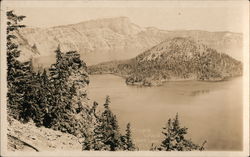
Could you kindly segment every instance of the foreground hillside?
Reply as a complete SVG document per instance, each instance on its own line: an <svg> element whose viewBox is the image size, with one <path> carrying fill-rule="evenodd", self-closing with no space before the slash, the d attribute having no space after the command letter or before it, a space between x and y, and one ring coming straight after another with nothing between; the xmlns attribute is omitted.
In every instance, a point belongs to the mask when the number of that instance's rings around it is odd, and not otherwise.
<svg viewBox="0 0 250 157"><path fill-rule="evenodd" d="M130 21L130 19L126 17L118 17L114 18L108 18L86 21L80 23L68 25L46 28L25 28L20 31L20 47L24 52L20 58L25 60L31 55L35 57L34 64L39 64L43 66L49 65L55 61L55 57L53 53L59 43L61 45L62 51L66 51L75 50L79 52L88 65L92 65L106 61L127 59L135 57L140 53L162 42L162 41L176 37L192 37L195 41L199 41L220 52L225 53L241 61L242 41L242 34L229 32L211 32L195 30L182 30L174 31L162 30L152 27L142 27L137 25Z"/></svg>
<svg viewBox="0 0 250 157"><path fill-rule="evenodd" d="M159 85L166 81L187 80L219 81L227 79L231 77L240 76L242 73L242 63L223 53L219 53L215 50L210 48L202 43L196 42L189 38L179 38L181 37L167 40L155 46L134 58L129 60L123 61L117 61L109 62L90 67L89 72L93 74L107 73L111 73L116 74L122 76L126 78L126 83L133 85L143 85L148 86L155 85Z"/></svg>
<svg viewBox="0 0 250 157"><path fill-rule="evenodd" d="M13 151L51 151L56 150L61 151L59 150L66 151L81 151L82 147L80 143L78 142L78 138L72 135L58 131L55 131L51 129L43 127L36 127L34 123L32 122L31 122L24 124L14 119L9 117L9 121L7 130L8 136L8 150Z"/></svg>

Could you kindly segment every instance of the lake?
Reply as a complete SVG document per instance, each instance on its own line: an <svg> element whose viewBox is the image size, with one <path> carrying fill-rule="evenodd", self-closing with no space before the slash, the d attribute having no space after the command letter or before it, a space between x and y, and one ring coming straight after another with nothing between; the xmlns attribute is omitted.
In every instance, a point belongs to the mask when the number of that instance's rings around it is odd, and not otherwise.
<svg viewBox="0 0 250 157"><path fill-rule="evenodd" d="M103 105L106 95L109 95L111 99L110 107L117 117L121 131L124 133L125 128L127 123L130 122L134 141L140 150L149 150L151 143L158 144L163 140L162 129L166 124L169 118L173 118L178 112L181 125L188 128L188 133L187 138L191 138L194 143L200 144L207 139L206 150L242 150L242 131L243 125L242 112L243 108L242 91L242 77L238 77L227 81L219 82L186 81L168 82L162 86L152 87L144 87L128 86L123 78L109 74L103 75L90 75L89 97L91 101L95 100L100 104L99 108L103 109Z"/></svg>

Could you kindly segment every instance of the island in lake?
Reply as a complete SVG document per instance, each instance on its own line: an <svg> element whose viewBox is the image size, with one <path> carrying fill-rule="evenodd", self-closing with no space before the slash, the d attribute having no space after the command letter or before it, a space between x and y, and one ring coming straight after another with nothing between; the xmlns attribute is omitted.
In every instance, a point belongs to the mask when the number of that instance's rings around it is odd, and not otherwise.
<svg viewBox="0 0 250 157"><path fill-rule="evenodd" d="M242 63L233 58L226 54L217 52L216 50L209 47L201 43L196 42L190 38L176 37L171 39L164 41L140 54L134 58L128 60L114 61L107 62L96 65L90 66L88 70L90 74L106 74L108 73L118 75L123 77L126 79L126 83L130 85L138 85L149 86L160 85L167 81L191 80L214 81L222 81L232 77L238 76L242 76Z"/></svg>

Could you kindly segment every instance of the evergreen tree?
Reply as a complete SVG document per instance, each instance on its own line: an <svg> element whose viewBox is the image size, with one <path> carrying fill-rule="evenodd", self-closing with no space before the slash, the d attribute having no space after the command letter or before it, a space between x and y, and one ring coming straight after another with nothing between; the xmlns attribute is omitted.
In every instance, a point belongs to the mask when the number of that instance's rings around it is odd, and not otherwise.
<svg viewBox="0 0 250 157"><path fill-rule="evenodd" d="M90 118L92 121L91 120L92 126L91 131L87 132L83 132L84 141L82 143L82 150L108 150L108 147L104 145L103 140L103 130L101 120L99 115L97 115L96 110L98 103L94 101L92 108L89 111Z"/></svg>
<svg viewBox="0 0 250 157"><path fill-rule="evenodd" d="M161 145L157 149L161 151L185 151L200 150L204 150L204 143L205 145L206 141L201 145L202 146L195 144L190 140L185 139L185 136L187 133L188 128L184 127L181 127L179 121L178 115L177 113L175 117L173 120L169 119L167 124L166 127L162 128L165 130L162 132L165 137Z"/></svg>
<svg viewBox="0 0 250 157"><path fill-rule="evenodd" d="M119 128L118 123L116 117L112 112L109 107L110 101L111 103L109 96L107 96L105 102L104 106L104 110L99 119L99 123L95 130L95 136L97 143L95 147L95 150L106 150L113 151L122 150L123 148L123 144L121 140L121 135L119 131Z"/></svg>
<svg viewBox="0 0 250 157"><path fill-rule="evenodd" d="M35 73L34 73L32 65L32 60L31 60L25 65L24 63L22 66L23 72L25 72L23 76L22 74L19 78L19 81L17 85L19 90L18 89L18 93L20 91L23 93L22 98L19 105L21 110L20 115L20 120L24 122L28 122L31 119L35 119L36 116L38 111L37 110L36 95L38 88L37 89L38 85L36 83Z"/></svg>
<svg viewBox="0 0 250 157"><path fill-rule="evenodd" d="M18 46L13 40L17 38L15 34L16 30L17 32L19 28L22 28L26 26L24 25L20 25L19 22L23 20L26 17L24 16L18 16L13 13L13 11L7 11L6 16L7 14L7 81L9 89L11 86L12 88L13 83L16 79L17 74L18 76L17 68L19 71L20 67L20 63L21 64L17 59L20 55L20 51L21 52L18 48Z"/></svg>
<svg viewBox="0 0 250 157"><path fill-rule="evenodd" d="M69 87L67 86L68 68L63 58L63 54L60 49L60 45L59 45L55 52L56 54L56 63L52 65L50 69L49 68L50 74L50 84L51 96L49 104L51 106L47 109L49 110L45 120L46 122L46 126L48 127L52 127L57 130L60 130L64 132L70 131L65 128L67 128L66 124L62 124L63 122L61 121L69 121L69 117L65 115L67 115L69 111L68 109L66 108L70 106Z"/></svg>
<svg viewBox="0 0 250 157"><path fill-rule="evenodd" d="M50 92L49 86L49 82L46 70L44 69L42 74L39 70L37 74L36 73L35 81L36 79L35 85L36 83L36 88L35 104L37 104L36 107L36 115L34 119L34 123L35 122L37 126L41 126L44 125L44 118L46 113L48 113L48 99Z"/></svg>
<svg viewBox="0 0 250 157"><path fill-rule="evenodd" d="M56 130L69 133L74 135L78 135L87 130L91 120L89 113L90 108L86 105L87 97L87 93L86 89L89 82L88 77L86 64L80 59L80 55L75 51L71 51L64 53L61 52L59 45L56 51L56 63L51 66L49 70L50 73L49 78L49 88L50 93L48 96L49 100L48 103L48 112L44 118L44 123L46 127L50 127Z"/></svg>
<svg viewBox="0 0 250 157"><path fill-rule="evenodd" d="M32 86L34 75L32 67L32 61L22 62L17 60L21 52L18 48L18 46L15 41L17 33L18 33L19 29L25 27L25 25L18 24L26 17L24 16L18 16L12 11L7 11L6 16L7 14L7 81L8 93L7 91L8 103L7 102L8 115L13 117L24 122L26 122L35 115L35 108L33 102L34 97L33 92Z"/></svg>
<svg viewBox="0 0 250 157"><path fill-rule="evenodd" d="M98 105L95 101L92 108L90 111L96 119L94 134L91 136L86 137L83 143L83 150L100 150L113 151L126 150L133 151L136 149L132 139L132 136L130 127L130 123L128 123L126 131L126 134L123 136L121 135L116 117L113 113L110 108L110 105L111 101L109 96L107 96L105 100L104 107L104 111L99 115L94 114L96 106L98 106Z"/></svg>
<svg viewBox="0 0 250 157"><path fill-rule="evenodd" d="M124 137L125 149L125 150L134 151L136 149L132 139L132 135L130 125L130 123L128 123L126 129L126 133Z"/></svg>

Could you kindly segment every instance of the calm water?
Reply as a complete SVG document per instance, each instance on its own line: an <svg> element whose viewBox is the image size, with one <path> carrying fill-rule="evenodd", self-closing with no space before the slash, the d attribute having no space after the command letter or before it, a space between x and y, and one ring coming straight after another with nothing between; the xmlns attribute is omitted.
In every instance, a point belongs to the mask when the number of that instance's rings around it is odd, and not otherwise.
<svg viewBox="0 0 250 157"><path fill-rule="evenodd" d="M158 144L163 138L161 133L162 127L166 124L168 119L174 117L177 112L178 112L180 120L182 126L188 127L188 138L190 138L196 143L200 144L207 139L206 150L242 150L242 78L235 78L229 81L219 82L182 81L178 82L167 82L164 86L156 87L141 87L127 86L122 78L112 75L91 75L90 79L89 96L91 100L95 100L100 104L104 103L106 95L109 95L111 99L111 110L117 115L119 124L122 131L124 131L126 125L129 121L132 126L133 137L140 150L148 150L152 143ZM101 104L99 108L103 107Z"/></svg>

